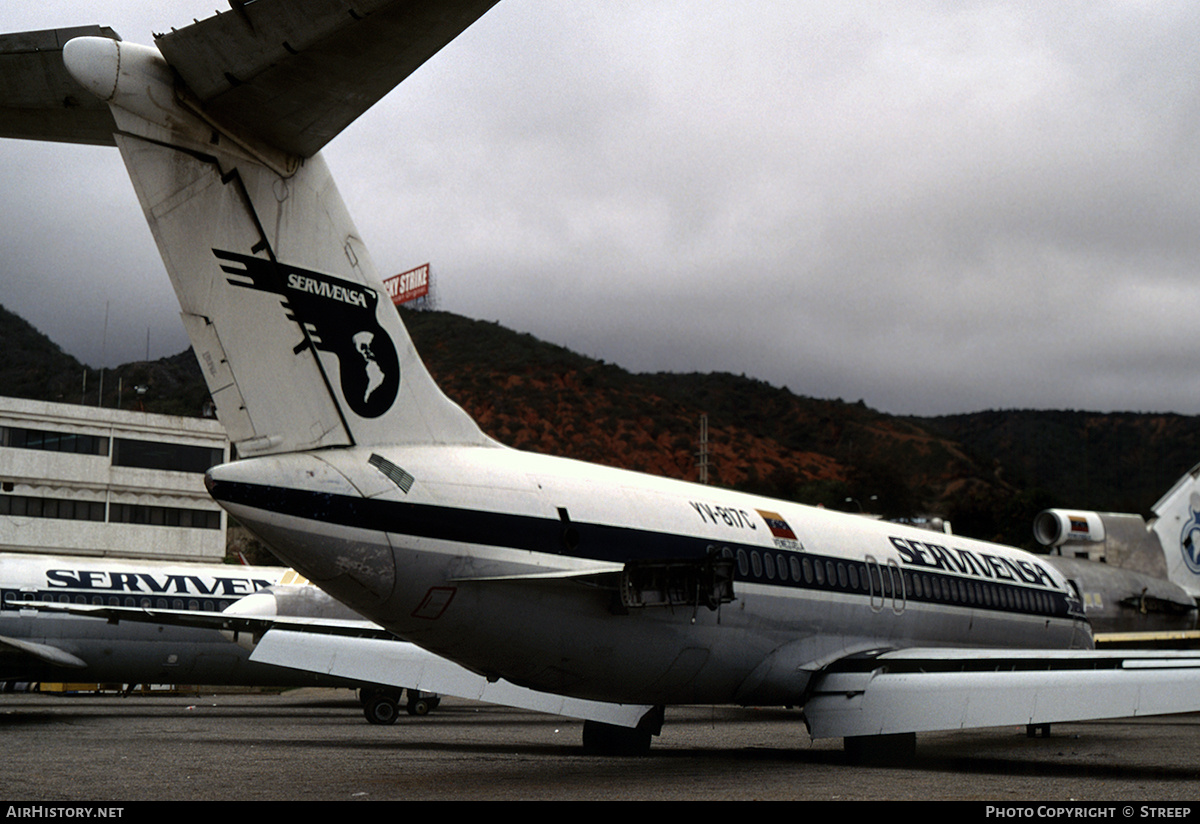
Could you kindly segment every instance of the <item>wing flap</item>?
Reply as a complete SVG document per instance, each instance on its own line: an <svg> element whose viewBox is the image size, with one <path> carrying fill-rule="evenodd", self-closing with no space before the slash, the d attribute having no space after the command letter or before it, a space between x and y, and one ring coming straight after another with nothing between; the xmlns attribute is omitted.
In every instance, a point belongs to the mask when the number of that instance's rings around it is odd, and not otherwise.
<svg viewBox="0 0 1200 824"><path fill-rule="evenodd" d="M402 685L408 688L553 714L635 728L651 706L614 704L573 698L522 688L503 680L492 681L411 644L365 638L326 637L317 642L309 634L273 628L261 639L251 656L252 661L379 684Z"/></svg>
<svg viewBox="0 0 1200 824"><path fill-rule="evenodd" d="M30 608L102 619L205 628L259 638L251 656L252 661L313 673L336 674L349 680L413 689L559 715L590 720L634 728L651 708L647 705L622 705L571 698L526 689L501 680L493 682L407 642L403 642L373 622L287 616L271 616L164 609L37 603ZM60 650L26 650L32 645L0 637L0 661L6 641L22 650L59 665L85 666L83 661L71 665ZM53 661L48 656L58 651L59 657Z"/></svg>
<svg viewBox="0 0 1200 824"><path fill-rule="evenodd" d="M0 35L0 137L42 140L114 146L115 123L108 106L80 86L67 72L62 62L62 46L73 37L94 36L121 39L112 29L96 26L77 27Z"/></svg>
<svg viewBox="0 0 1200 824"><path fill-rule="evenodd" d="M814 677L804 712L814 738L840 737L1063 722L1200 711L1200 654L1190 652L1120 653L1084 651L1016 653L1000 650L908 650L842 661Z"/></svg>
<svg viewBox="0 0 1200 824"><path fill-rule="evenodd" d="M297 156L309 157L494 5L496 0L258 0L252 3L233 3L233 10L155 38L159 50L214 118Z"/></svg>

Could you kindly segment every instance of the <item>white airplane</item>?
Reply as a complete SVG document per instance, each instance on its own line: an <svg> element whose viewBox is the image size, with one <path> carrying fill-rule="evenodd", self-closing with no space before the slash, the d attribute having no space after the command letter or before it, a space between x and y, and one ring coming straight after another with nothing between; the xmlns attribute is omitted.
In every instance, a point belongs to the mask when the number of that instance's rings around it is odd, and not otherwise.
<svg viewBox="0 0 1200 824"><path fill-rule="evenodd" d="M37 611L39 605L142 608L192 612L197 611L220 612L254 593L279 584L287 570L281 567L231 566L7 553L0 554L0 681L49 681L142 684L152 683L287 686L323 684L345 686L344 682L310 676L249 661L249 653L235 646L217 632L163 624L114 626L59 613Z"/></svg>
<svg viewBox="0 0 1200 824"><path fill-rule="evenodd" d="M1200 657L1190 653L1097 653L1080 601L1062 574L1027 552L783 502L513 450L497 444L437 388L415 351L319 155L320 147L490 7L491 0L258 0L156 38L156 48L74 33L51 33L36 56L46 115L14 119L25 136L116 142L180 300L182 315L223 422L243 459L211 470L206 480L213 497L306 577L381 626L484 677L563 696L651 708L627 723L593 717L584 724L584 744L601 751L644 751L661 728L665 704L797 705L813 737L843 737L851 754L913 750L915 732L1200 710ZM272 650L295 664L309 653L301 636ZM34 72L14 60L2 72ZM50 41L61 44L62 70Z"/></svg>

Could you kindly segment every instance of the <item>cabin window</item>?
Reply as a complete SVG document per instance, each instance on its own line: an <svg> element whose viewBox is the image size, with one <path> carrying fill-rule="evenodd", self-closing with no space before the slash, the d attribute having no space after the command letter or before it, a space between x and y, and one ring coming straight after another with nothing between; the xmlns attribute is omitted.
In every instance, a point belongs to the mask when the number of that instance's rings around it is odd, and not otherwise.
<svg viewBox="0 0 1200 824"><path fill-rule="evenodd" d="M776 564L779 576L782 581L788 581L788 560L783 554L778 555Z"/></svg>

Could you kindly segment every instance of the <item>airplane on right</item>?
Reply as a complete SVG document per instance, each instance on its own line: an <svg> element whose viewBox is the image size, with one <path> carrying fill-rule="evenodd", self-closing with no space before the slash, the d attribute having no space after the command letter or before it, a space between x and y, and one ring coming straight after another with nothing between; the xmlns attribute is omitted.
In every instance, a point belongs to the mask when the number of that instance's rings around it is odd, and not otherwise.
<svg viewBox="0 0 1200 824"><path fill-rule="evenodd" d="M1052 509L1039 513L1033 524L1034 538L1052 553L1047 559L1078 588L1090 622L1100 644L1165 644L1199 641L1197 600L1200 596L1200 463L1186 473L1150 508L1153 516L1148 522L1139 514Z"/></svg>
<svg viewBox="0 0 1200 824"><path fill-rule="evenodd" d="M319 153L322 146L494 4L488 0L356 0L257 0L155 38L156 47L129 44L104 29L7 35L14 59L0 70L27 74L48 90L3 134L118 146L177 294L185 323L223 424L242 459L209 470L206 484L215 499L301 574L385 629L481 676L556 695L650 708L626 724L590 719L583 726L584 746L604 753L645 753L672 703L798 706L813 738L842 737L852 756L910 755L919 732L1200 711L1200 653L1096 650L1082 603L1066 577L1040 556L1012 548L759 497L515 450L498 444L440 390L421 362ZM281 654L297 661L307 650L301 637Z"/></svg>

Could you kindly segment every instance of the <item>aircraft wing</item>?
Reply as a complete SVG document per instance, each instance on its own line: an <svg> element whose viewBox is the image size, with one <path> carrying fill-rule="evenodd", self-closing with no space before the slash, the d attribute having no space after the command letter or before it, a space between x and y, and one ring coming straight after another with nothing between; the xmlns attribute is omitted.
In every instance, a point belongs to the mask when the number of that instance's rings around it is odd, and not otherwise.
<svg viewBox="0 0 1200 824"><path fill-rule="evenodd" d="M308 158L493 6L498 0L231 0L231 11L156 37L156 46L210 115L292 154Z"/></svg>
<svg viewBox="0 0 1200 824"><path fill-rule="evenodd" d="M325 635L341 635L398 640L392 634L378 625L364 620L352 620L304 617L300 616L259 616L226 612L92 605L82 605L45 602L30 602L27 608L38 611L63 613L106 620L111 623L126 621L188 627L254 635L260 635L274 628L291 628L299 631Z"/></svg>
<svg viewBox="0 0 1200 824"><path fill-rule="evenodd" d="M1030 651L915 648L844 658L814 677L804 711L813 738L858 736L1013 725L1027 725L1200 711L1200 697L1195 688L1200 662L1200 653L1185 651Z"/></svg>
<svg viewBox="0 0 1200 824"><path fill-rule="evenodd" d="M523 688L503 680L493 681L408 643L359 638L329 637L316 642L307 634L290 630L273 630L264 636L251 655L252 661L370 682L397 685L429 692L634 728L653 707L646 705L626 705L572 698Z"/></svg>
<svg viewBox="0 0 1200 824"><path fill-rule="evenodd" d="M111 29L97 26L81 27L0 35L0 136L22 139L37 139L114 146L115 123L108 105L80 86L67 72L62 62L62 48L69 39L82 36L95 36L121 40Z"/></svg>
<svg viewBox="0 0 1200 824"><path fill-rule="evenodd" d="M29 609L93 617L114 622L125 620L213 629L237 634L244 633L258 640L251 654L252 661L308 672L332 675L352 681L412 689L634 728L653 707L646 705L625 705L570 698L523 688L502 680L493 681L402 640L372 622L291 616L259 616L221 612L62 604L31 602Z"/></svg>

